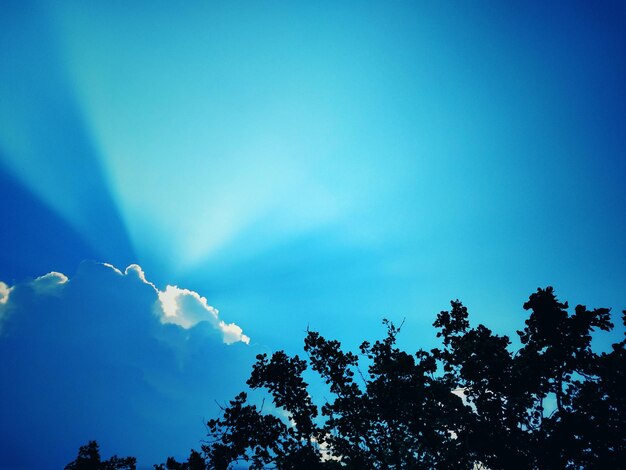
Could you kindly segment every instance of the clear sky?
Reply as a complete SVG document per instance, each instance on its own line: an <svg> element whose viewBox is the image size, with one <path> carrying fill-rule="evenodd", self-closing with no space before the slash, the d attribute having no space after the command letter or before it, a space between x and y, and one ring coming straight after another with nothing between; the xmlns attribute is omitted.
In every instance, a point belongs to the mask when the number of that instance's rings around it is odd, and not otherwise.
<svg viewBox="0 0 626 470"><path fill-rule="evenodd" d="M621 311L626 305L626 9L622 1L593 2L347 2L151 2L5 1L0 6L0 350L3 354L1 405L5 426L0 437L0 468L9 467L41 436L34 429L54 403L69 437L50 444L57 468L86 439L102 440L110 452L139 454L148 465L185 452L203 436L202 420L217 412L212 398L225 400L242 387L251 359L259 350L299 352L307 325L352 347L383 335L382 318L405 322L401 343L410 350L434 345L433 317L457 297L469 307L471 318L509 335L523 323L522 302L539 286L553 285L562 300ZM161 419L162 434L138 438L148 422ZM127 382L132 393L112 392L110 384ZM87 347L92 368L78 360ZM101 399L98 410L86 394ZM169 412L154 418L167 401ZM41 426L42 437L53 424Z"/></svg>

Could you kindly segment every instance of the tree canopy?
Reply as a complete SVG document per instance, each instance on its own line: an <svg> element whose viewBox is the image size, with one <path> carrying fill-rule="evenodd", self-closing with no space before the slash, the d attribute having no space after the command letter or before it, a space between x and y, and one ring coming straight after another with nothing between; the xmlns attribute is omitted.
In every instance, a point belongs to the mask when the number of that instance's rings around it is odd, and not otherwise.
<svg viewBox="0 0 626 470"><path fill-rule="evenodd" d="M357 353L344 351L338 341L326 339L317 332L308 331L303 344L308 361L281 351L258 355L247 386L268 391L275 407L285 414L264 412L263 407L249 402L247 392L239 393L222 411L221 416L207 422L208 435L200 453L193 450L186 464L170 459L156 469L226 469L240 466L253 468L370 469L594 469L623 468L626 456L626 339L612 345L609 351L594 351L591 333L614 329L608 308L589 309L579 304L570 314L567 302L559 302L551 286L533 293L523 307L530 313L523 329L517 332L520 346L514 349L508 336L497 335L484 325L471 326L467 309L458 301L451 302L451 310L440 312L434 323L441 347L409 353L396 347L401 328L386 320L387 336L373 343L363 342ZM327 384L330 394L321 407L315 405L302 374L310 367ZM622 320L626 327L626 310Z"/></svg>
<svg viewBox="0 0 626 470"><path fill-rule="evenodd" d="M90 441L85 445L80 447L77 458L65 466L65 470L136 470L136 459L133 457L120 458L115 455L107 460L102 460L100 454L99 446L96 441Z"/></svg>

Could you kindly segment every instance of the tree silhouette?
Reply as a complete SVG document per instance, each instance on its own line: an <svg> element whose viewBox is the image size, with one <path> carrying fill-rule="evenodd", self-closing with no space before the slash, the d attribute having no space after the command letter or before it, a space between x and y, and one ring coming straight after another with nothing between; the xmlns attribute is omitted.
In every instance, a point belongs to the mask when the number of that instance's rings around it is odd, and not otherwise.
<svg viewBox="0 0 626 470"><path fill-rule="evenodd" d="M120 458L115 455L108 460L102 461L99 450L99 446L96 441L90 441L87 445L79 447L77 459L66 465L65 470L136 470L136 459L133 457Z"/></svg>
<svg viewBox="0 0 626 470"><path fill-rule="evenodd" d="M518 331L521 347L513 353L509 337L496 335L484 325L470 326L467 309L458 301L451 302L451 310L441 312L434 323L443 347L409 354L396 348L396 338L401 329L386 320L387 334L383 340L360 345L360 355L343 351L338 341L324 339L318 332L308 331L304 345L311 367L328 384L332 397L319 410L312 402L302 375L308 362L279 351L270 356L260 354L247 383L250 388L268 390L275 406L287 413L288 423L247 402L247 393L241 393L223 409L222 417L208 421L208 439L203 448L207 468L226 469L239 462L254 468L448 469L452 468L531 469L623 468L626 461L626 340L614 344L610 352L593 352L592 331L613 329L608 309L589 310L579 304L570 316L567 303L559 303L551 287L533 293L523 307L531 312L522 331ZM359 367L362 362L368 365L364 374Z"/></svg>
<svg viewBox="0 0 626 470"><path fill-rule="evenodd" d="M559 302L550 286L533 293L523 307L530 313L523 330L517 332L521 346L514 351L509 337L496 335L484 325L471 326L467 309L458 301L451 302L451 310L440 312L434 323L442 347L408 354L395 346L401 328L385 320L387 334L381 341L361 343L358 354L343 351L338 341L326 339L316 332L308 331L303 345L309 361L282 352L258 355L247 384L252 389L265 389L284 417L265 413L242 392L223 408L221 417L208 421L208 438L202 446L202 453L192 450L187 462L181 463L170 457L165 464L155 465L156 470L228 469L238 465L246 468L311 469L569 469L626 469L626 339L612 345L611 351L593 351L592 332L613 330L608 308L590 310L579 304L570 315L567 302ZM96 442L80 448L78 458L65 469L135 469L135 460L114 458L101 463ZM328 386L331 396L319 409L311 398L303 374L310 366ZM622 321L626 328L626 310Z"/></svg>
<svg viewBox="0 0 626 470"><path fill-rule="evenodd" d="M168 458L165 464L154 465L154 470L205 470L207 467L205 460L200 453L192 449L189 457L187 462L181 463L177 462L172 456Z"/></svg>

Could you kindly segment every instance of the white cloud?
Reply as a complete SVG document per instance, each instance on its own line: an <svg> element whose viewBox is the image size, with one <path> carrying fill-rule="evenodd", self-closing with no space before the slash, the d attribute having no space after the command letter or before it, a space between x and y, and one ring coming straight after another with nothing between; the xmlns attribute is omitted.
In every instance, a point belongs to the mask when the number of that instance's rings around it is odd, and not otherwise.
<svg viewBox="0 0 626 470"><path fill-rule="evenodd" d="M5 283L0 281L0 333L2 330L2 322L8 309L8 305L9 299L12 289Z"/></svg>
<svg viewBox="0 0 626 470"><path fill-rule="evenodd" d="M48 295L59 296L63 288L68 281L68 277L61 273L53 271L36 278L28 283L34 293L38 295ZM0 281L0 332L3 325L2 324L6 319L9 309L13 307L11 298L14 297L10 294L18 287L19 289L22 286L9 286L4 282Z"/></svg>
<svg viewBox="0 0 626 470"><path fill-rule="evenodd" d="M241 327L233 323L227 324L223 320L218 320L219 312L217 309L209 305L206 298L193 291L186 289L182 289L176 286L168 285L164 291L157 290L162 322L175 324L187 329L192 327L201 322L207 322L222 333L223 340L226 344L230 344L241 341L248 344L250 340L248 336L244 335Z"/></svg>
<svg viewBox="0 0 626 470"><path fill-rule="evenodd" d="M196 292L185 289L178 288L177 286L168 285L164 291L159 291L158 294L163 315L162 320L167 323L172 323L177 324L185 328L189 328L201 321L217 322L218 310L208 304L206 298L201 296Z"/></svg>
<svg viewBox="0 0 626 470"><path fill-rule="evenodd" d="M63 287L69 280L67 276L62 273L53 271L49 273L34 279L31 284L36 293L46 295L57 295Z"/></svg>
<svg viewBox="0 0 626 470"><path fill-rule="evenodd" d="M335 461L340 462L342 458L333 454L327 441L326 440L320 443L313 437L310 441L318 445L318 450L321 455L321 459L326 462L329 461ZM331 436L328 434L324 437L327 439Z"/></svg>
<svg viewBox="0 0 626 470"><path fill-rule="evenodd" d="M135 276L143 283L152 287L157 295L158 300L156 303L157 313L162 323L174 324L186 329L191 328L202 322L206 322L221 333L223 342L229 345L238 342L249 344L250 338L244 334L242 328L234 323L226 323L219 318L219 311L209 304L205 297L194 291L173 285L167 285L165 290L159 290L154 283L148 281L141 266L134 264L129 265L123 272L109 263L102 263L102 265L112 270L120 276Z"/></svg>
<svg viewBox="0 0 626 470"><path fill-rule="evenodd" d="M109 263L100 263L104 266L112 270L118 274L119 275L123 275L123 273L117 268L113 265Z"/></svg>
<svg viewBox="0 0 626 470"><path fill-rule="evenodd" d="M237 325L233 323L227 324L220 320L218 326L223 333L224 337L224 343L229 344L240 341L249 344L250 338L244 334L241 328Z"/></svg>
<svg viewBox="0 0 626 470"><path fill-rule="evenodd" d="M151 285L156 288L153 283L147 281L145 274L142 268L137 264L131 264L126 268L124 272L127 276L129 274L133 274L135 275L143 282L147 284ZM120 271L115 268L117 271Z"/></svg>
<svg viewBox="0 0 626 470"><path fill-rule="evenodd" d="M99 440L103 448L119 454L136 455L143 466L163 461L169 454L181 458L204 433L202 423L207 417L218 413L213 400L223 401L232 397L242 388L257 351L245 345L249 340L238 325L221 320L218 311L196 292L171 286L160 291L136 264L123 270L99 263L83 263L72 276L52 272L38 278L10 286L0 281L0 316L2 331L0 338L0 403L11 404L3 408L3 430L0 437L9 444L0 454L0 468L60 468L75 457L78 447L91 439ZM39 442L41 452L27 453L33 442Z"/></svg>
<svg viewBox="0 0 626 470"><path fill-rule="evenodd" d="M227 323L219 318L219 311L209 304L205 297L194 291L167 284L165 290L159 290L154 283L148 281L142 268L137 264L131 264L123 271L108 263L100 263L98 264L112 271L119 276L138 279L142 283L151 287L156 295L155 303L157 315L162 323L174 324L188 330L202 322L206 322L220 332L223 342L229 345L238 342L249 344L250 338L244 334L242 328L234 323ZM59 295L70 280L65 274L53 271L31 281L30 285L36 294L43 295ZM0 305L6 310L9 300L9 295L12 289L5 282L0 282Z"/></svg>
<svg viewBox="0 0 626 470"><path fill-rule="evenodd" d="M0 305L7 304L12 289L5 283L0 281Z"/></svg>

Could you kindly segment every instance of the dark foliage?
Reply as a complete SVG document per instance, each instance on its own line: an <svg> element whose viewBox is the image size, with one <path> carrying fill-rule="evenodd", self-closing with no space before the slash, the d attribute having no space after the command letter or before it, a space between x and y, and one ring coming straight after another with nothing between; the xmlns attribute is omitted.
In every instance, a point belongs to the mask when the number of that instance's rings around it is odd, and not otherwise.
<svg viewBox="0 0 626 470"><path fill-rule="evenodd" d="M409 354L395 347L399 328L387 321L387 337L372 344L362 343L359 355L342 351L339 342L325 339L316 332L308 332L304 346L312 369L317 372L330 388L333 397L321 407L321 418L310 398L302 374L307 362L279 351L271 357L259 355L248 384L253 389L264 388L271 394L274 404L287 412L290 425L246 402L245 392L233 400L220 418L208 421L209 439L203 447L207 468L224 469L243 461L252 468L449 469L471 469L477 466L492 469L593 469L622 468L626 459L626 365L625 340L613 345L611 352L594 352L591 347L592 331L613 329L608 309L589 310L578 305L571 316L549 286L532 294L523 307L531 312L523 330L518 332L522 348L512 353L509 337L496 335L484 325L470 326L467 309L458 301L451 302L451 310L439 313L434 324L443 343L441 348ZM368 366L365 374L359 368L359 360Z"/></svg>
<svg viewBox="0 0 626 470"><path fill-rule="evenodd" d="M165 464L154 465L155 470L205 470L207 467L205 460L200 453L192 449L187 462L181 463L177 462L174 458L170 457L167 460Z"/></svg>
<svg viewBox="0 0 626 470"><path fill-rule="evenodd" d="M458 301L451 302L451 310L441 312L434 323L443 347L409 354L395 347L400 328L386 321L387 337L372 344L364 341L358 354L343 351L338 341L324 339L318 332L308 331L304 346L309 362L280 352L259 355L247 385L252 389L265 389L276 407L284 411L288 420L267 413L249 401L243 391L224 408L221 417L208 421L208 437L201 454L193 450L186 464L170 459L156 470L226 469L235 467L293 469L554 469L626 469L626 339L613 345L607 353L592 350L592 332L613 330L608 309L589 310L579 304L570 315L567 303L559 303L551 287L533 293L523 307L530 312L523 331L517 331L522 346L514 352L508 337L496 335L484 325L470 326L467 309ZM331 395L319 409L311 400L303 374L309 365L329 387ZM65 468L127 468L123 467L71 467L81 458L89 460L90 449L82 447L76 462ZM626 310L622 318L626 327Z"/></svg>
<svg viewBox="0 0 626 470"><path fill-rule="evenodd" d="M99 450L99 446L96 441L91 441L86 445L80 447L76 460L66 465L65 470L136 470L136 459L132 457L121 458L114 455L110 459L102 461Z"/></svg>

